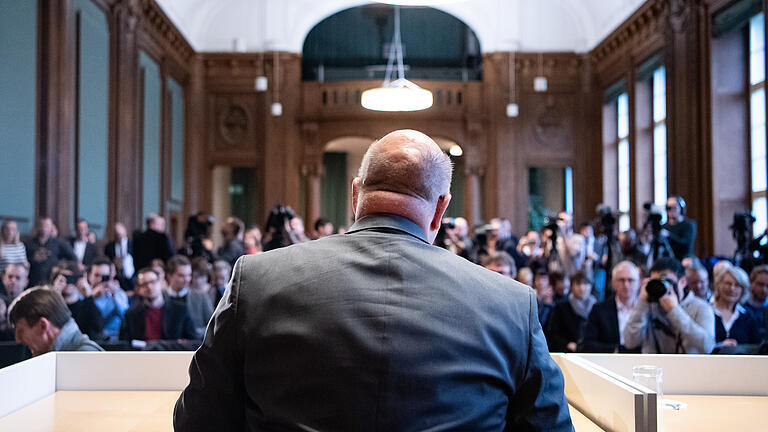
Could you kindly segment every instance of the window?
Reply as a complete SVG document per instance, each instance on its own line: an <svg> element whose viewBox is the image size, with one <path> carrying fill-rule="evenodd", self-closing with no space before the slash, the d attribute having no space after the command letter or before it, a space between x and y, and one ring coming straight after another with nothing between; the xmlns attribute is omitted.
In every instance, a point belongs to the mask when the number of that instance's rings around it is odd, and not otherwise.
<svg viewBox="0 0 768 432"><path fill-rule="evenodd" d="M654 70L652 77L653 101L653 173L653 201L656 205L665 206L667 195L667 140L666 117L666 88L665 69L663 66Z"/></svg>
<svg viewBox="0 0 768 432"><path fill-rule="evenodd" d="M755 234L762 233L768 226L768 197L766 193L768 186L768 179L766 151L766 106L765 83L765 54L764 31L764 15L760 13L751 18L749 24L749 73L750 95L749 99L750 115L750 126L751 190L752 212L756 220L752 227Z"/></svg>
<svg viewBox="0 0 768 432"><path fill-rule="evenodd" d="M618 200L619 222L619 231L627 231L630 227L630 218L629 214L630 206L630 172L629 129L629 106L627 93L623 93L617 97L617 121L618 141L617 145L618 153Z"/></svg>

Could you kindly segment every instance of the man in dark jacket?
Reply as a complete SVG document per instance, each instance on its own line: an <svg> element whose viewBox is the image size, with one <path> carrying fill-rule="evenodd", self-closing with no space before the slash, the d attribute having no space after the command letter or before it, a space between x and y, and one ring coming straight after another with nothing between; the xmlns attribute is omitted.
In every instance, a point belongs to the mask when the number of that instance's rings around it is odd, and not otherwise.
<svg viewBox="0 0 768 432"><path fill-rule="evenodd" d="M140 269L151 266L152 259L160 259L165 261L175 253L169 237L165 232L165 219L155 214L151 214L146 218L147 228L145 232L138 232L134 235L133 244L133 255L135 268Z"/></svg>
<svg viewBox="0 0 768 432"><path fill-rule="evenodd" d="M194 326L190 318L185 304L171 301L166 298L160 276L152 268L144 268L138 272L136 291L141 297L139 301L134 302L132 306L126 311L120 339L125 340L139 340L143 341L158 340L195 339L195 331Z"/></svg>
<svg viewBox="0 0 768 432"><path fill-rule="evenodd" d="M358 178L353 181L352 198L356 221L347 233L238 259L230 283L209 324L204 340L190 367L190 383L177 402L173 421L177 431L238 430L322 430L345 431L372 430L526 430L573 431L561 373L549 354L536 312L536 296L530 288L432 245L450 198L451 161L430 138L416 131L395 131L373 144L364 157Z"/></svg>
<svg viewBox="0 0 768 432"><path fill-rule="evenodd" d="M60 240L54 236L55 227L51 218L47 217L43 217L38 220L36 236L28 240L25 244L28 262L30 263L29 282L29 286L34 286L48 282L51 270L60 260L76 261L77 259L68 243Z"/></svg>

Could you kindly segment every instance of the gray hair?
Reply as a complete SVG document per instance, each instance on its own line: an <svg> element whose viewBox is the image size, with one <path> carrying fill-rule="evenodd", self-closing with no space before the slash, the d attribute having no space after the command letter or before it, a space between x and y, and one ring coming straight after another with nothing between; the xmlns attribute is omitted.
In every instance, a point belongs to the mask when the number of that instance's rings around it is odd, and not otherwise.
<svg viewBox="0 0 768 432"><path fill-rule="evenodd" d="M433 140L423 133L411 130L401 130L390 133L372 144L365 154L358 175L361 192L384 191L403 194L433 202L439 197L449 193L453 166L450 159ZM389 144L401 144L394 148Z"/></svg>
<svg viewBox="0 0 768 432"><path fill-rule="evenodd" d="M614 279L617 273L622 269L626 268L633 272L639 281L640 275L639 270L637 266L633 263L625 260L620 262L613 267L611 274L611 278Z"/></svg>
<svg viewBox="0 0 768 432"><path fill-rule="evenodd" d="M730 262L724 261L725 262L715 274L715 280L714 287L715 297L717 300L718 294L718 285L725 279L726 275L731 275L739 286L741 286L742 290L738 303L743 303L749 292L749 279L746 272L742 269L733 265Z"/></svg>

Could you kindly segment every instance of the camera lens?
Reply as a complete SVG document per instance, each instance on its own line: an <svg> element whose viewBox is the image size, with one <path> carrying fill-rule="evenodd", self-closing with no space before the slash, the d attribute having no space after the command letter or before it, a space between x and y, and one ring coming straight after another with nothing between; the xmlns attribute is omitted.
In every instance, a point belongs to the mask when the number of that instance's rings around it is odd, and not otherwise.
<svg viewBox="0 0 768 432"><path fill-rule="evenodd" d="M665 295L671 286L671 284L668 280L662 279L652 279L648 281L646 287L646 291L648 295L647 301L650 303L658 302L661 297Z"/></svg>

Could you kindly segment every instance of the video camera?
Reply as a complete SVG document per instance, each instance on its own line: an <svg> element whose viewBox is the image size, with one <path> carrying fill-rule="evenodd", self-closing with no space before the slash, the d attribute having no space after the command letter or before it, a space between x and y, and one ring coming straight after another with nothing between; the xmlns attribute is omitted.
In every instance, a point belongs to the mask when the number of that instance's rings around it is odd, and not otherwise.
<svg viewBox="0 0 768 432"><path fill-rule="evenodd" d="M643 209L647 212L646 221L644 226L650 226L655 237L661 230L664 210L662 207L655 204L651 202L647 202L643 204Z"/></svg>

